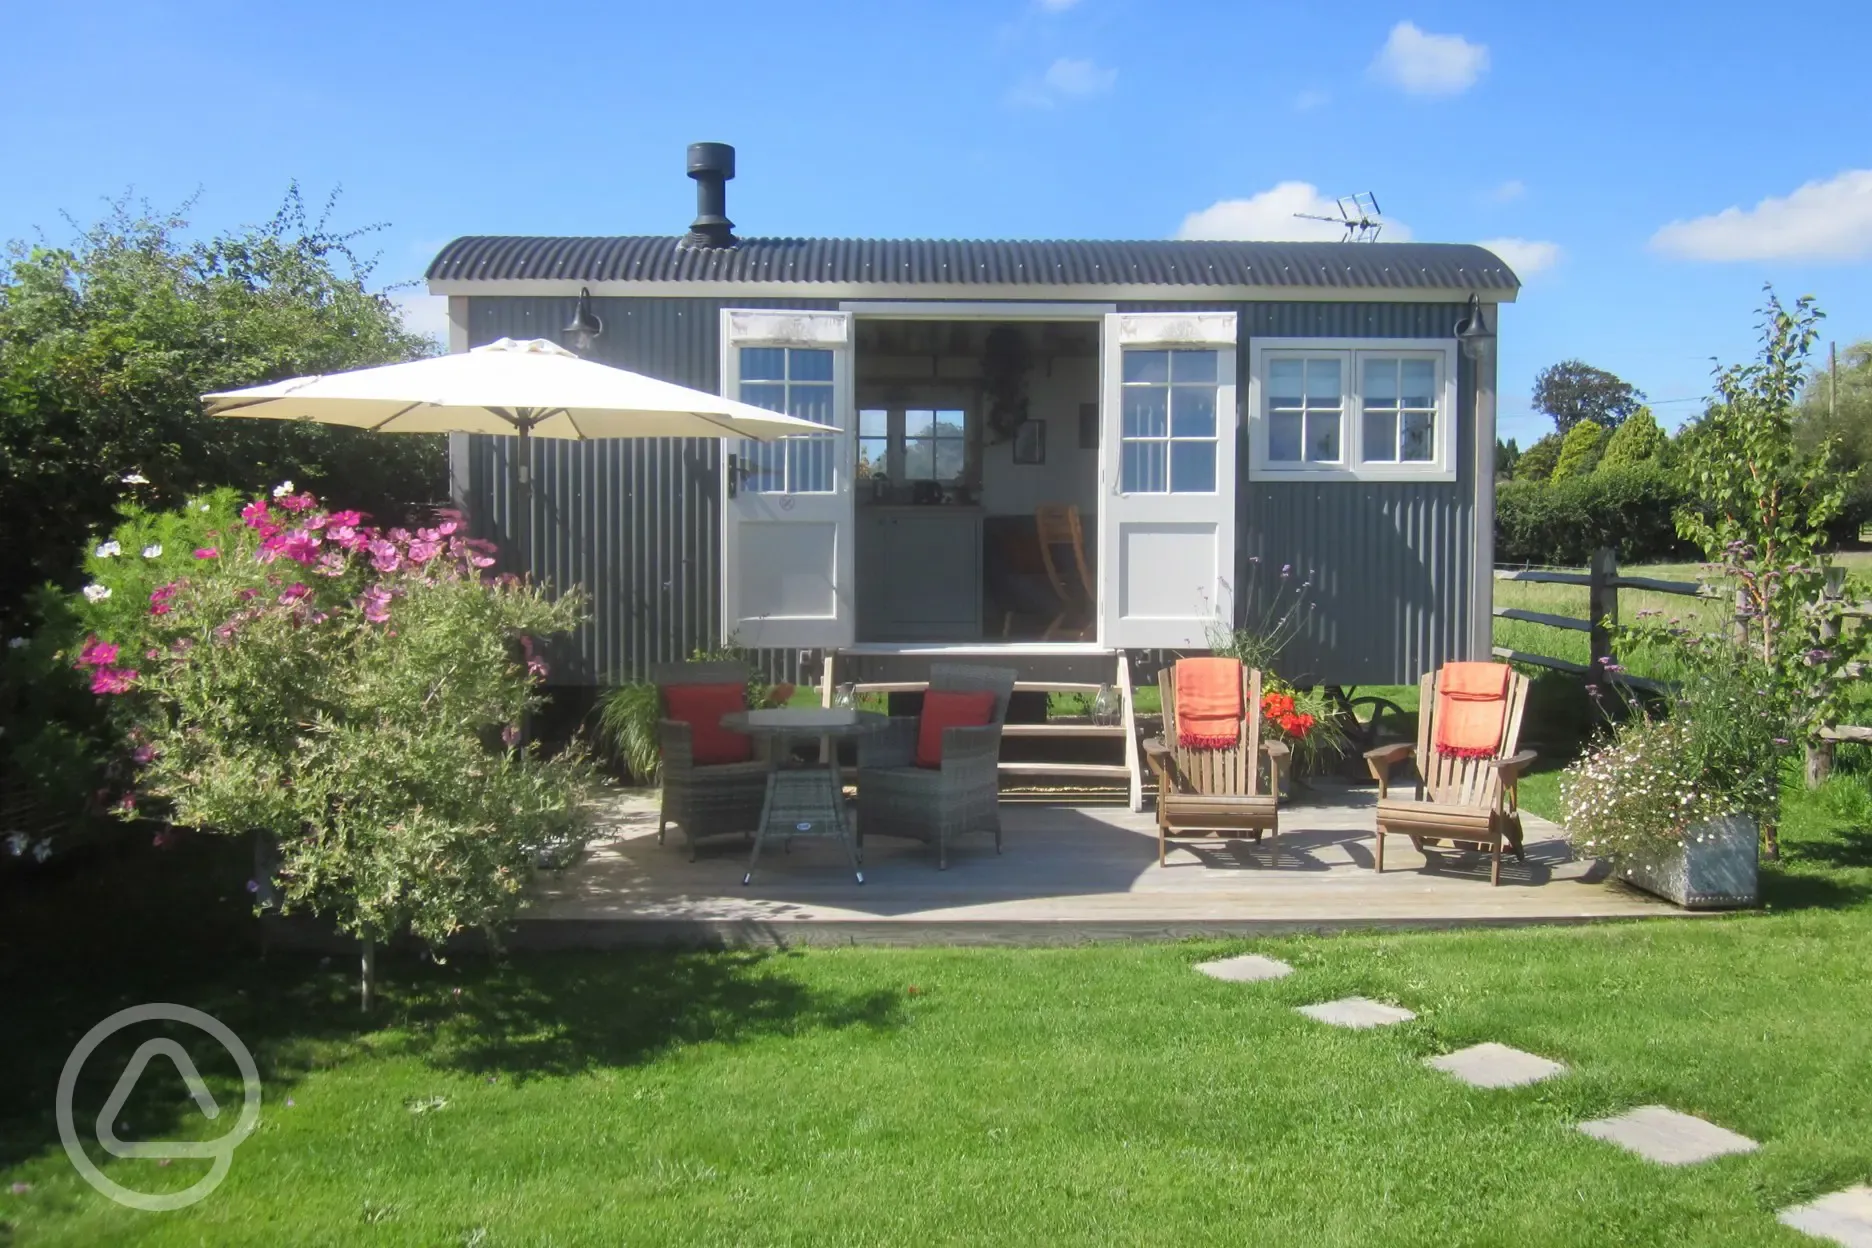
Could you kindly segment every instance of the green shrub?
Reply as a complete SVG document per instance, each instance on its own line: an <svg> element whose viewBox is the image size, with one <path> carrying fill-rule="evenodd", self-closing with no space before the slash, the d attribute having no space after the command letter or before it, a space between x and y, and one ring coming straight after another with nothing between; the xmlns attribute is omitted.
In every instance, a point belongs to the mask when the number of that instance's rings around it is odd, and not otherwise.
<svg viewBox="0 0 1872 1248"><path fill-rule="evenodd" d="M660 770L660 749L656 725L660 716L660 700L658 688L648 682L630 682L605 691L599 699L598 721L600 736L616 753L634 778L644 784L655 784Z"/></svg>
<svg viewBox="0 0 1872 1248"><path fill-rule="evenodd" d="M1606 441L1596 471L1661 460L1669 445L1668 439L1648 407L1641 407L1618 426Z"/></svg>
<svg viewBox="0 0 1872 1248"><path fill-rule="evenodd" d="M1581 420L1569 429L1562 441L1558 457L1550 479L1554 482L1589 475L1598 464L1606 439L1604 428L1592 420Z"/></svg>
<svg viewBox="0 0 1872 1248"><path fill-rule="evenodd" d="M1499 486L1496 499L1496 562L1576 566L1587 562L1598 547L1611 546L1626 563L1678 558L1694 548L1678 536L1673 514L1685 501L1685 492L1673 475L1654 463L1602 469L1587 476L1545 482L1517 479Z"/></svg>
<svg viewBox="0 0 1872 1248"><path fill-rule="evenodd" d="M1515 458L1513 476L1515 480L1544 481L1550 478L1558 461L1561 443L1559 435L1551 433L1541 438Z"/></svg>

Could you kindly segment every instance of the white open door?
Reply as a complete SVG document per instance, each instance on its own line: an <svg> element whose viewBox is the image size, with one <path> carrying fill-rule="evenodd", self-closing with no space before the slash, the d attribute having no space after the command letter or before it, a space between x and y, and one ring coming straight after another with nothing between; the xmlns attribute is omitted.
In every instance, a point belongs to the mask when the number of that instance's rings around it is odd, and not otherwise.
<svg viewBox="0 0 1872 1248"><path fill-rule="evenodd" d="M1117 649L1205 647L1211 628L1234 626L1237 425L1236 374L1237 316L1231 312L1111 314L1104 318L1102 361L1099 542L1099 633L1101 644Z"/></svg>
<svg viewBox="0 0 1872 1248"><path fill-rule="evenodd" d="M750 648L818 648L847 645L855 638L851 316L841 312L730 310L722 311L722 391L725 396L824 424L828 434L784 438L770 443L723 440L723 639Z"/></svg>

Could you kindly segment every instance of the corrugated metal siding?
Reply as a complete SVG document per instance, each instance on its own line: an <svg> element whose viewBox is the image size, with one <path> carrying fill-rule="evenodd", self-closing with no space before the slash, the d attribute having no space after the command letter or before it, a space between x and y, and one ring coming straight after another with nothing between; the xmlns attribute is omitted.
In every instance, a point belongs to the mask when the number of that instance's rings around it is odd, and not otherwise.
<svg viewBox="0 0 1872 1248"><path fill-rule="evenodd" d="M965 284L1250 286L1345 289L1514 291L1519 284L1511 269L1488 250L1471 244L1195 241L1013 240L743 239L733 248L683 248L676 236L567 237L468 236L449 242L430 264L426 277L436 281L687 281Z"/></svg>
<svg viewBox="0 0 1872 1248"><path fill-rule="evenodd" d="M1471 621L1474 566L1473 441L1474 386L1464 361L1459 388L1458 480L1453 483L1266 483L1247 480L1245 442L1238 498L1240 575L1244 615L1256 573L1264 589L1283 563L1312 575L1316 614L1283 663L1292 674L1343 683L1405 683L1448 658L1463 656ZM554 683L611 683L714 643L719 629L720 541L715 442L630 440L592 443L536 442L534 567L558 586L581 585L592 595L592 621L559 656ZM718 385L721 307L836 308L835 300L595 299L606 328L591 357L712 392ZM1233 309L1242 317L1241 377L1246 378L1248 345L1257 337L1449 337L1462 308L1455 304L1285 303L1222 304L1198 302L1124 304L1126 311ZM557 337L575 309L571 298L475 297L470 300L470 342L477 345L502 336ZM507 532L506 439L476 437L470 441L465 503L484 532L500 541ZM793 679L796 652L763 655L771 676Z"/></svg>
<svg viewBox="0 0 1872 1248"><path fill-rule="evenodd" d="M539 440L532 442L535 510L530 566L554 587L581 586L590 597L590 622L568 642L555 647L552 684L607 684L642 675L652 663L685 659L695 648L713 645L720 628L720 505L717 493L719 443L710 439L628 439L578 442ZM593 304L605 327L586 357L714 393L719 384L719 312L723 306L837 307L835 302L743 299L596 299ZM478 531L509 546L512 531L507 484L511 438L468 436L467 480L456 488ZM504 336L560 338L577 305L570 298L474 298L469 301L469 344L477 346Z"/></svg>

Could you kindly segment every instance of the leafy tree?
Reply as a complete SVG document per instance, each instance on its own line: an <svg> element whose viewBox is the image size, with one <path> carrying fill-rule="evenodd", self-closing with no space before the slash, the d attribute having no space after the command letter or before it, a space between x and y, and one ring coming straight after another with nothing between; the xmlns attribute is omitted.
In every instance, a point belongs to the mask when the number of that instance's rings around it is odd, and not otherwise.
<svg viewBox="0 0 1872 1248"><path fill-rule="evenodd" d="M1662 458L1668 446L1668 437L1657 423L1649 407L1642 406L1610 434L1596 470L1625 467L1640 463L1654 462Z"/></svg>
<svg viewBox="0 0 1872 1248"><path fill-rule="evenodd" d="M434 347L405 329L391 300L366 286L372 266L352 252L362 232L336 233L328 224L331 207L313 221L294 186L277 214L265 224L196 241L182 216L120 201L68 246L13 243L0 263L0 623L18 615L25 591L46 579L71 587L85 539L108 528L120 500L170 507L190 493L226 484L250 491L287 478L308 486L337 481L358 505L396 519L413 503L437 501L445 485L445 455L439 437L378 438L358 431L271 421L210 420L200 410L200 394L293 376L417 358Z"/></svg>
<svg viewBox="0 0 1872 1248"><path fill-rule="evenodd" d="M1533 407L1553 418L1558 432L1563 435L1579 422L1590 419L1604 429L1615 428L1640 407L1645 397L1642 392L1613 374L1576 360L1564 360L1541 371L1534 380Z"/></svg>
<svg viewBox="0 0 1872 1248"><path fill-rule="evenodd" d="M1517 457L1514 474L1515 480L1545 481L1551 478L1558 462L1561 448L1560 436L1551 434L1541 438Z"/></svg>
<svg viewBox="0 0 1872 1248"><path fill-rule="evenodd" d="M1521 452L1516 439L1511 438L1505 441L1497 438L1495 446L1495 466L1497 479L1504 479L1512 477Z"/></svg>
<svg viewBox="0 0 1872 1248"><path fill-rule="evenodd" d="M1872 463L1872 339L1853 345L1840 353L1837 398L1832 391L1833 381L1825 367L1816 368L1806 383L1794 421L1795 444L1806 454L1815 454L1824 444L1832 443L1835 464L1844 469L1858 469Z"/></svg>
<svg viewBox="0 0 1872 1248"><path fill-rule="evenodd" d="M1589 475L1597 466L1606 440L1605 430L1594 421L1586 420L1575 423L1568 431L1562 440L1557 461L1551 475L1551 480L1558 481Z"/></svg>

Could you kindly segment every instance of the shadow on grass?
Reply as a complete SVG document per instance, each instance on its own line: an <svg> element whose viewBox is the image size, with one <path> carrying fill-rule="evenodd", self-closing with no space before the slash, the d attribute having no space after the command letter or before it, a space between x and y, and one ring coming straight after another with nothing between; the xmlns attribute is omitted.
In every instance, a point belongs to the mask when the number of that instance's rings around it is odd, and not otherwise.
<svg viewBox="0 0 1872 1248"><path fill-rule="evenodd" d="M381 1003L368 1017L359 1012L354 959L262 952L258 923L248 911L244 847L212 838L195 838L164 854L126 843L64 868L0 880L0 994L7 1016L0 1043L0 1168L59 1150L54 1098L62 1068L78 1039L102 1019L130 1005L167 1001L205 1010L231 1028L251 1050L273 1101L310 1070L386 1053L405 1053L447 1070L539 1079L643 1063L678 1047L855 1027L887 1032L901 1023L902 1002L895 990L821 987L801 979L785 953L664 951L532 954L506 959L460 953L441 965L413 952L379 957ZM86 1061L73 1102L84 1135L136 1046L155 1034L172 1035L190 1053L221 1106L237 1104L241 1094L234 1059L193 1028L150 1025L129 1028L105 1043ZM122 1112L126 1139L178 1138L202 1121L177 1079L145 1075Z"/></svg>

